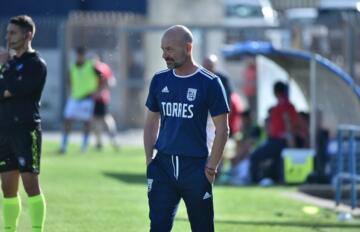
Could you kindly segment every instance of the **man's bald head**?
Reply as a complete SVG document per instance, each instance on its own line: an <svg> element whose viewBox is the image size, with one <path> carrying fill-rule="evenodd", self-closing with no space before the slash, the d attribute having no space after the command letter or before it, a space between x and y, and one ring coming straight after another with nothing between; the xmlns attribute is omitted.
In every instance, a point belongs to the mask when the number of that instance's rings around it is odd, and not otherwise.
<svg viewBox="0 0 360 232"><path fill-rule="evenodd" d="M203 62L203 67L208 70L212 72L216 71L215 70L215 67L218 60L217 56L213 54L206 56Z"/></svg>
<svg viewBox="0 0 360 232"><path fill-rule="evenodd" d="M193 37L191 31L186 27L182 25L174 25L166 30L163 35L163 38L170 38L175 39L184 44L193 42Z"/></svg>
<svg viewBox="0 0 360 232"><path fill-rule="evenodd" d="M163 57L167 64L167 67L171 69L176 69L181 67L188 62L192 62L192 43L193 39L191 31L187 27L180 25L176 25L167 29L164 33L162 37L161 43L161 47L163 51Z"/></svg>

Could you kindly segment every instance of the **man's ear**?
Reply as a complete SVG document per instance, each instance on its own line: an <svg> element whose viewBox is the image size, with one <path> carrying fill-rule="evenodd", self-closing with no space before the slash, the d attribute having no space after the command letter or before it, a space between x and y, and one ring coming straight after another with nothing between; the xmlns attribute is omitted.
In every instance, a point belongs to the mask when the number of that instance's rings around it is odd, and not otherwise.
<svg viewBox="0 0 360 232"><path fill-rule="evenodd" d="M186 43L186 50L188 54L190 54L192 49L192 43Z"/></svg>
<svg viewBox="0 0 360 232"><path fill-rule="evenodd" d="M33 33L30 31L29 31L25 33L25 39L32 40L33 38Z"/></svg>

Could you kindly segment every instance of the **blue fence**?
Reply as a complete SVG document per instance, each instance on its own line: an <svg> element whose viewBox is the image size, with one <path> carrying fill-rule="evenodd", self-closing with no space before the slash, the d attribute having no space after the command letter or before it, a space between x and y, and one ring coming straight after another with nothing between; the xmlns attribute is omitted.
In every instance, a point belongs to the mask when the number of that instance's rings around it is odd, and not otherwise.
<svg viewBox="0 0 360 232"><path fill-rule="evenodd" d="M356 208L357 194L356 184L360 181L360 175L356 172L357 154L357 146L356 142L359 135L360 137L360 126L350 125L339 125L338 130L337 138L338 142L337 173L335 177L336 183L336 194L335 196L336 206L340 205L342 189L344 180L349 181L351 188L351 208L354 209ZM348 152L344 152L344 141L348 142L348 149L345 150ZM345 159L348 163L348 168L344 169L344 163Z"/></svg>

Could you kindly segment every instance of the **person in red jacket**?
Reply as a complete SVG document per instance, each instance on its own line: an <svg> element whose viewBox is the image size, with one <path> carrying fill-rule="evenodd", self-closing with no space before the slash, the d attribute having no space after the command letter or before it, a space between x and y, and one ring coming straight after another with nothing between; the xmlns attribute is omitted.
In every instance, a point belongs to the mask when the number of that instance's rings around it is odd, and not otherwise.
<svg viewBox="0 0 360 232"><path fill-rule="evenodd" d="M295 147L295 128L297 127L298 119L298 114L295 108L288 98L288 85L280 81L275 83L274 88L274 93L277 99L277 104L271 108L268 126L268 137L265 143L254 151L250 156L250 170L252 182L257 182L264 178L269 178L273 181L280 182L282 181L282 164L281 151L287 147ZM261 172L261 163L265 161L270 161L270 167L267 175Z"/></svg>
<svg viewBox="0 0 360 232"><path fill-rule="evenodd" d="M229 119L230 135L231 137L235 137L240 131L242 126L242 122L241 113L243 111L243 107L240 96L235 92L232 92L230 96L230 108Z"/></svg>

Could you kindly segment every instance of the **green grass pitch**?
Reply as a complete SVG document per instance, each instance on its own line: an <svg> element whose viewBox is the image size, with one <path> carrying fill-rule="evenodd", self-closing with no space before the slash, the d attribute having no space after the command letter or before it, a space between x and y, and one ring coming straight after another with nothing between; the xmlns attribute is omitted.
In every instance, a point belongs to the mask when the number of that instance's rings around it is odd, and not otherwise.
<svg viewBox="0 0 360 232"><path fill-rule="evenodd" d="M100 152L92 150L85 154L78 153L79 145L71 145L67 156L56 155L55 151L58 147L57 143L46 141L46 137L43 149L41 180L42 188L47 201L46 232L134 232L149 231L148 207L147 202L147 184L145 176L145 161L142 148L122 147L120 151L116 153L109 147L105 147L104 151ZM270 188L215 186L214 190L215 220L216 231L225 232L306 232L315 231L327 232L344 231L359 231L360 225L359 220L351 223L341 223L336 221L337 214L333 211L322 209L316 215L309 215L302 212L302 207L308 204L286 198L282 193L286 191L296 191L295 187L274 187ZM174 224L173 231L178 232L190 231L185 208L181 202ZM23 209L20 221L19 232L25 232L30 231L30 223L27 213L26 195L21 187L21 193Z"/></svg>

